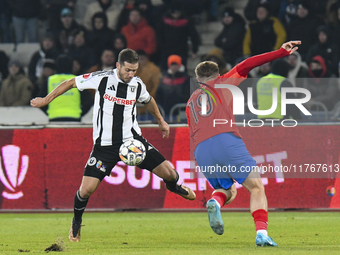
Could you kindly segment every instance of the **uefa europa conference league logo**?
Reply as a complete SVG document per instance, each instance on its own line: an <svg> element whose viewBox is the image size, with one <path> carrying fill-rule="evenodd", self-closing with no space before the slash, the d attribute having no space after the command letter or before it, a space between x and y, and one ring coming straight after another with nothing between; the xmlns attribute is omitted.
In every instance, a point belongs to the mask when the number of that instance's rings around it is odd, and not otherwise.
<svg viewBox="0 0 340 255"><path fill-rule="evenodd" d="M11 192L3 191L2 196L8 199L18 199L23 196L23 192L17 189L22 183L25 178L28 168L29 158L26 154L21 156L21 162L20 171L19 173L20 151L20 147L13 145L7 145L2 147L2 158L0 155L0 179L3 185Z"/></svg>

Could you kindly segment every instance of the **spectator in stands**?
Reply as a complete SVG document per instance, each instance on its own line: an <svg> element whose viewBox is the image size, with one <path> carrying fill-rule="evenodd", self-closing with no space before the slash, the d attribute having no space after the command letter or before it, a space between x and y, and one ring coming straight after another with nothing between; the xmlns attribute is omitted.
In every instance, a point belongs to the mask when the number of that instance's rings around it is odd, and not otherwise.
<svg viewBox="0 0 340 255"><path fill-rule="evenodd" d="M41 7L40 0L33 0L29 1L25 0L12 0L7 2L11 5L13 16L13 24L15 35L15 42L20 43L25 42L25 36L27 32L28 42L37 42L37 23L39 14Z"/></svg>
<svg viewBox="0 0 340 255"><path fill-rule="evenodd" d="M37 80L41 75L43 71L43 67L45 59L51 59L56 60L59 55L59 51L56 49L55 42L53 35L51 33L47 33L42 39L40 43L40 50L39 50L32 55L28 68L28 74L29 78L33 84L35 84Z"/></svg>
<svg viewBox="0 0 340 255"><path fill-rule="evenodd" d="M81 69L82 71L82 66L80 60L76 58L74 60L73 58L73 63L72 74L76 75L77 76L82 74Z"/></svg>
<svg viewBox="0 0 340 255"><path fill-rule="evenodd" d="M326 63L327 67L327 69L331 72L335 74L337 74L339 58L339 49L332 41L328 27L324 26L322 26L317 28L317 42L312 46L309 49L306 56L306 62L310 62L313 57L318 55L322 56Z"/></svg>
<svg viewBox="0 0 340 255"><path fill-rule="evenodd" d="M226 63L224 59L222 50L218 48L213 48L211 51L204 56L202 57L202 61L211 61L217 63L219 68L219 74L222 75L229 71L228 70L226 67Z"/></svg>
<svg viewBox="0 0 340 255"><path fill-rule="evenodd" d="M10 8L6 0L0 0L0 42L4 43L8 43L12 41L11 38L10 23L11 17L11 13Z"/></svg>
<svg viewBox="0 0 340 255"><path fill-rule="evenodd" d="M0 106L20 106L29 105L29 103L32 98L33 86L31 82L25 75L24 71L20 62L16 60L10 61L8 66L9 74L7 78L3 82L1 87L0 96Z"/></svg>
<svg viewBox="0 0 340 255"><path fill-rule="evenodd" d="M257 15L257 7L261 4L267 4L270 10L270 12L273 16L277 16L280 8L281 2L281 0L248 0L248 2L245 8L244 9L244 14L246 18L248 21L252 21L256 19Z"/></svg>
<svg viewBox="0 0 340 255"><path fill-rule="evenodd" d="M289 63L282 59L277 59L272 64L272 68L271 72L267 75L258 80L255 91L256 96L255 103L257 100L258 110L267 110L271 108L273 99L273 89L276 88L277 90L277 99L280 103L281 91L282 87L289 88L293 87L287 78L290 67ZM257 118L270 119L284 119L291 118L296 119L301 119L301 115L299 109L295 105L289 104L286 107L286 115L281 115L281 104L279 103L276 108L276 109L272 114L264 115L258 115ZM292 99L296 98L295 93L287 93L286 95L288 99Z"/></svg>
<svg viewBox="0 0 340 255"><path fill-rule="evenodd" d="M281 22L284 26L286 28L288 27L292 20L296 17L297 13L298 6L300 2L300 0L283 0L281 3L279 11L278 16Z"/></svg>
<svg viewBox="0 0 340 255"><path fill-rule="evenodd" d="M8 65L9 59L5 52L1 50L0 51L0 90L1 88L1 83L6 77L7 79L8 73Z"/></svg>
<svg viewBox="0 0 340 255"><path fill-rule="evenodd" d="M142 79L146 86L147 90L152 97L156 98L156 94L159 83L162 75L160 70L154 63L150 61L148 55L142 50L138 50L137 52L139 56L139 66L136 73L135 72L135 76L138 76Z"/></svg>
<svg viewBox="0 0 340 255"><path fill-rule="evenodd" d="M81 73L86 73L92 66L96 64L96 61L95 54L92 48L88 47L86 44L85 36L85 32L83 30L79 30L74 36L74 40L67 54L68 55L73 59L77 59L80 61L82 69L81 68Z"/></svg>
<svg viewBox="0 0 340 255"><path fill-rule="evenodd" d="M287 57L287 61L290 65L290 69L288 74L288 78L305 78L310 77L309 73L308 66L305 62L302 61L300 54L296 51L288 56Z"/></svg>
<svg viewBox="0 0 340 255"><path fill-rule="evenodd" d="M270 16L270 9L268 4L261 4L257 7L256 20L250 22L249 26L246 33L243 44L243 52L244 56L251 56L261 54L270 51L279 49L286 39L286 33L284 28L279 20L275 17Z"/></svg>
<svg viewBox="0 0 340 255"><path fill-rule="evenodd" d="M33 98L38 97L36 96L46 95L47 91L47 82L49 77L55 74L56 74L56 67L55 60L53 59L45 59L42 70L42 72L38 78L35 84L35 88L32 97Z"/></svg>
<svg viewBox="0 0 340 255"><path fill-rule="evenodd" d="M74 19L72 10L69 8L63 8L60 14L61 24L62 22L62 28L54 31L54 35L57 40L57 46L60 51L64 53L67 53L72 44L73 43L75 34L78 33L81 28Z"/></svg>
<svg viewBox="0 0 340 255"><path fill-rule="evenodd" d="M331 6L332 10L331 10L329 15L331 20L328 24L328 26L331 32L331 38L332 40L339 49L340 45L340 1L337 2Z"/></svg>
<svg viewBox="0 0 340 255"><path fill-rule="evenodd" d="M315 16L311 11L311 9L309 1L301 0L300 4L298 5L297 16L294 20L293 19L287 29L288 35L289 40L301 40L303 41L298 50L304 62L306 59L306 55L308 50L316 41L315 32L318 26L322 25L322 21L315 17Z"/></svg>
<svg viewBox="0 0 340 255"><path fill-rule="evenodd" d="M49 29L52 30L57 30L61 28L62 26L61 22L60 17L61 10L65 8L69 8L73 11L77 0L45 0L45 10L48 21Z"/></svg>
<svg viewBox="0 0 340 255"><path fill-rule="evenodd" d="M119 33L115 35L113 41L113 46L112 44L115 54L115 58L117 61L118 57L119 52L124 49L128 46L127 45L126 37L122 34Z"/></svg>
<svg viewBox="0 0 340 255"><path fill-rule="evenodd" d="M300 54L296 51L285 58L290 65L290 69L288 74L288 78L291 83L294 87L306 87L306 83L309 81L306 79L301 79L310 77L308 65L304 62L302 60Z"/></svg>
<svg viewBox="0 0 340 255"><path fill-rule="evenodd" d="M261 78L267 75L271 72L272 68L271 62L268 62L262 65L257 68L252 69L255 71L249 73L251 77L252 78Z"/></svg>
<svg viewBox="0 0 340 255"><path fill-rule="evenodd" d="M135 0L126 0L124 6L119 15L117 24L116 29L117 32L121 32L122 28L128 24L129 20L129 15L131 11L131 10L135 8Z"/></svg>
<svg viewBox="0 0 340 255"><path fill-rule="evenodd" d="M182 64L182 60L180 56L176 55L172 55L168 57L168 65L169 69L164 73L158 88L157 93L157 100L164 110L167 116L170 112L171 108L175 105L179 103L186 103L190 96L190 76L186 73L184 65Z"/></svg>
<svg viewBox="0 0 340 255"><path fill-rule="evenodd" d="M41 109L46 111L50 121L80 121L82 116L90 109L93 103L91 93L88 90L80 92L78 89L74 88L65 93L57 98L60 100L55 100L48 105L44 108ZM69 56L64 54L59 56L56 62L56 68L57 74L50 76L48 79L46 94L40 96L45 96L49 93L58 85L62 82L76 76L71 74L73 65L72 60Z"/></svg>
<svg viewBox="0 0 340 255"><path fill-rule="evenodd" d="M155 31L148 25L145 19L141 15L139 9L132 9L129 15L129 23L122 28L122 33L126 37L127 43L127 47L135 51L139 50L143 50L149 55L153 54L156 50L157 46Z"/></svg>
<svg viewBox="0 0 340 255"><path fill-rule="evenodd" d="M143 17L145 18L150 26L154 28L156 27L156 17L155 19L153 4L152 6L151 0L136 0L135 3L135 8L139 9L142 16Z"/></svg>
<svg viewBox="0 0 340 255"><path fill-rule="evenodd" d="M115 32L109 28L107 26L107 16L102 12L98 12L93 15L92 20L92 31L89 32L87 38L88 46L92 48L94 51L96 55L96 61L99 61L102 53L103 49L110 47L112 43L114 36Z"/></svg>
<svg viewBox="0 0 340 255"><path fill-rule="evenodd" d="M182 59L182 63L185 67L187 63L188 54L189 50L188 43L188 39L190 38L192 45L192 57L195 58L197 53L200 42L200 37L198 33L192 20L191 20L185 16L180 3L175 1L171 6L166 15L164 16L157 34L158 36L161 55L161 69L166 71L167 67L167 60L169 56L174 54L179 55Z"/></svg>
<svg viewBox="0 0 340 255"><path fill-rule="evenodd" d="M227 7L222 14L222 23L224 27L222 31L215 40L215 45L223 49L223 55L226 62L232 64L230 65L235 65L236 59L243 56L243 48L242 46L245 34L245 22L240 15L235 13L233 9L229 7Z"/></svg>
<svg viewBox="0 0 340 255"><path fill-rule="evenodd" d="M112 0L98 0L88 5L85 15L83 19L83 25L86 29L91 31L93 29L92 24L92 19L93 17L96 13L101 12L105 13L105 14L107 18L107 27L111 29L112 30L116 30L117 25L118 17L120 13L120 8L118 3Z"/></svg>
<svg viewBox="0 0 340 255"><path fill-rule="evenodd" d="M316 101L322 103L326 106L328 110L332 110L335 104L339 99L339 91L336 79L321 79L324 78L331 78L331 77L335 78L335 76L330 73L327 69L326 63L322 56L316 56L310 61L309 66L310 76L312 77L306 84L306 89L310 90L311 96L311 100L306 104L308 107L308 104Z"/></svg>
<svg viewBox="0 0 340 255"><path fill-rule="evenodd" d="M101 56L100 61L97 65L91 67L89 71L90 72L94 72L104 70L106 71L114 69L115 67L116 60L114 52L112 49L104 49L102 52Z"/></svg>

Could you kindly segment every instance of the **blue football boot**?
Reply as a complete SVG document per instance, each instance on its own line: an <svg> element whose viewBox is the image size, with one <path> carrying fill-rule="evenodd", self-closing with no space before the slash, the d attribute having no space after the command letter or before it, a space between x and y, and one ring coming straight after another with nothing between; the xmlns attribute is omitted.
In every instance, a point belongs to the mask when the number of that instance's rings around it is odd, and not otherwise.
<svg viewBox="0 0 340 255"><path fill-rule="evenodd" d="M258 233L256 237L256 246L261 246L259 247L268 246L273 246L277 247L278 245L268 236L263 235L262 233Z"/></svg>
<svg viewBox="0 0 340 255"><path fill-rule="evenodd" d="M219 235L222 235L224 232L224 226L223 221L221 215L220 208L215 199L209 199L206 205L208 211L209 221L210 226L215 233Z"/></svg>

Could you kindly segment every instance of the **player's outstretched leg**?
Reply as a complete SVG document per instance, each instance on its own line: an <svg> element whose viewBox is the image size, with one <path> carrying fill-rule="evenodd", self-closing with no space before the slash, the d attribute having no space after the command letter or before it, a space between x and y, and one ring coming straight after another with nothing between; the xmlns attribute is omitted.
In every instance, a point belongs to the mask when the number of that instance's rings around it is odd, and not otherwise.
<svg viewBox="0 0 340 255"><path fill-rule="evenodd" d="M268 219L268 210L267 199L265 194L264 187L262 182L258 171L253 171L255 172L251 172L244 182L242 184L250 193L250 208L254 221L257 232L255 241L256 245L261 247L266 246L278 246L268 235L267 231Z"/></svg>
<svg viewBox="0 0 340 255"><path fill-rule="evenodd" d="M237 192L236 191L235 185L231 185L233 186L228 189L218 189L213 192L211 199L209 199L206 205L208 213L209 222L210 226L215 233L221 236L224 232L224 225L220 210L227 202L228 204L232 202L236 196Z"/></svg>
<svg viewBox="0 0 340 255"><path fill-rule="evenodd" d="M164 180L167 189L172 192L181 196L186 199L191 200L195 200L196 196L196 195L190 188L183 185L181 185L177 184L178 180L179 180L179 176L176 170L172 168L168 162L167 161L163 161L162 163L155 168L154 168L152 172Z"/></svg>

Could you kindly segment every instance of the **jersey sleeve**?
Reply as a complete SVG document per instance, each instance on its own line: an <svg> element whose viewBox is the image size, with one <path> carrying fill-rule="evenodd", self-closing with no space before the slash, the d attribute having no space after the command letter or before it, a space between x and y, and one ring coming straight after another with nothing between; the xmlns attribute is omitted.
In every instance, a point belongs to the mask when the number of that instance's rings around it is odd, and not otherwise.
<svg viewBox="0 0 340 255"><path fill-rule="evenodd" d="M99 86L100 82L103 77L104 76L97 75L94 73L87 73L89 74L80 75L75 77L75 81L77 88L81 91L83 91L85 89L93 89L97 90Z"/></svg>
<svg viewBox="0 0 340 255"><path fill-rule="evenodd" d="M149 102L151 100L151 96L147 90L146 87L146 86L139 78L138 82L141 86L141 92L138 98L136 99L140 102L145 104Z"/></svg>
<svg viewBox="0 0 340 255"><path fill-rule="evenodd" d="M186 110L186 114L188 126L190 127L190 108L187 103Z"/></svg>

